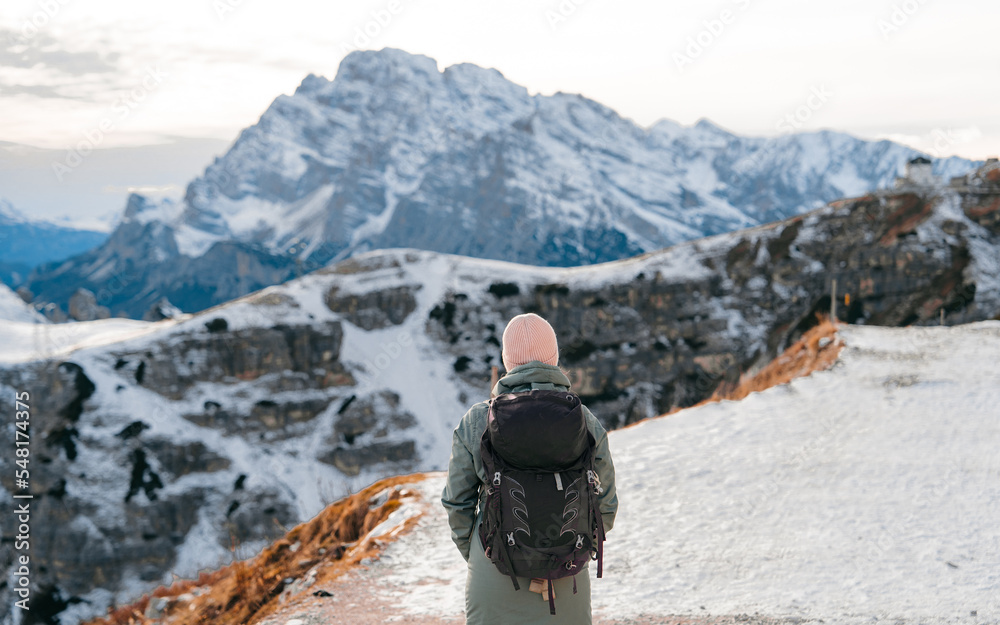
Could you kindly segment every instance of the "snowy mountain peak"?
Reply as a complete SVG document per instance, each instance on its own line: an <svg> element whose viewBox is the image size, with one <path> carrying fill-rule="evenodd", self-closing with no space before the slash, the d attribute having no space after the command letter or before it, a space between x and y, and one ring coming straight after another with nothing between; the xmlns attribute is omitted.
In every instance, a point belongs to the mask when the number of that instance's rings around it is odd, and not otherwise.
<svg viewBox="0 0 1000 625"><path fill-rule="evenodd" d="M385 84L386 82L403 80L432 82L441 79L436 60L421 54L412 54L396 48L384 48L378 51L370 50L356 50L345 56L340 65L334 82L341 81L363 81L375 84Z"/></svg>
<svg viewBox="0 0 1000 625"><path fill-rule="evenodd" d="M842 133L816 133L768 138L739 137L705 120L687 128L665 120L646 130L604 105L577 94L533 95L498 72L463 62L440 71L434 59L389 48L377 51L356 51L345 57L333 81L309 74L293 94L278 96L256 124L242 131L230 150L188 186L183 202L155 209L130 199L129 217L143 222L162 221L174 242L159 241L157 250L177 249L182 265L197 276L195 290L214 294L213 304L269 284L221 285L210 271L194 269L217 243L229 243L230 255L250 248L271 277L288 275L283 267L316 267L369 250L406 247L538 265L572 266L624 258L696 238L790 217L834 200L888 187L916 151L896 144L867 142ZM945 177L967 173L976 164L954 158L936 162L935 173ZM135 293L173 288L169 275L149 267L165 284L146 284Z"/></svg>
<svg viewBox="0 0 1000 625"><path fill-rule="evenodd" d="M180 223L184 217L185 205L181 204L170 198L150 198L134 193L129 196L123 216L119 227L143 226L147 224L154 224L155 230L159 232L165 229L171 229ZM203 222L202 227L207 231L208 225Z"/></svg>
<svg viewBox="0 0 1000 625"><path fill-rule="evenodd" d="M717 135L730 136L735 136L731 132L725 129L706 118L701 118L695 123L694 128L703 132Z"/></svg>
<svg viewBox="0 0 1000 625"><path fill-rule="evenodd" d="M293 94L297 96L300 95L307 96L318 92L328 85L331 82L325 78L312 73L309 73L302 81Z"/></svg>
<svg viewBox="0 0 1000 625"><path fill-rule="evenodd" d="M462 92L473 95L482 92L484 87L489 87L515 91L519 93L528 94L526 89L507 80L500 71L494 68L484 68L471 63L459 63L447 67L442 74L444 80L452 85L459 88Z"/></svg>

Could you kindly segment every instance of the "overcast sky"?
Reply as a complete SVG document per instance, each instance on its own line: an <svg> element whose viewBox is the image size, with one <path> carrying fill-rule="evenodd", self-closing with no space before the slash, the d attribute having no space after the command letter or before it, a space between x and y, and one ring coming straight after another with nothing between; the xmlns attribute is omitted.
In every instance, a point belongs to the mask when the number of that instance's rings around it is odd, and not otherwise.
<svg viewBox="0 0 1000 625"><path fill-rule="evenodd" d="M300 0L177 0L164 2L125 0L2 0L0 20L0 140L67 149L105 124L99 147L157 143L175 136L233 139L241 128L251 125L278 94L291 93L308 72L331 77L349 49L395 47L436 58L440 69L462 61L495 68L533 93L576 92L599 101L645 127L664 117L689 125L704 117L740 134L775 135L788 129L778 124L791 113L802 129L834 128L868 138L891 138L937 154L982 158L1000 152L1000 48L997 44L1000 4L995 0L719 0L715 1L567 0L363 0L323 2Z"/></svg>

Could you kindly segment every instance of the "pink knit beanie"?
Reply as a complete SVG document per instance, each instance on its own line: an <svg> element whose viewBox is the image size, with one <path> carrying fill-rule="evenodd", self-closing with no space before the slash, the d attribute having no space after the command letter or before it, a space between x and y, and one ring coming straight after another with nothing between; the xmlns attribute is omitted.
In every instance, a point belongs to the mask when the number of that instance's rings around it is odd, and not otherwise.
<svg viewBox="0 0 1000 625"><path fill-rule="evenodd" d="M532 361L538 361L555 366L558 362L558 347L556 335L550 324L543 318L533 313L528 313L514 316L505 328L502 338L502 358L505 368L508 372L514 368Z"/></svg>

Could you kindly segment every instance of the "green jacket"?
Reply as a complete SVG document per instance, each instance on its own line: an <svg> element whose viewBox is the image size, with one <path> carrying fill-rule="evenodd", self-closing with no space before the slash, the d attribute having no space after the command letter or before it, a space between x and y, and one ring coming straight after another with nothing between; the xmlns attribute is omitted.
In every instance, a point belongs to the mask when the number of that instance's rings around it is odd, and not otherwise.
<svg viewBox="0 0 1000 625"><path fill-rule="evenodd" d="M477 506L481 495L480 488L487 480L480 452L480 442L488 419L488 401L474 404L463 417L453 432L453 441L446 485L442 495L442 504L447 509L452 538L465 559L469 561L471 541L477 518ZM608 442L607 432L593 414L584 405L583 410L588 426L597 443L595 465L604 492L597 498L605 530L609 531L613 526L618 506L614 468ZM496 383L492 395L521 392L535 389L552 390L568 390L572 383L558 367L538 362L532 362L514 368Z"/></svg>

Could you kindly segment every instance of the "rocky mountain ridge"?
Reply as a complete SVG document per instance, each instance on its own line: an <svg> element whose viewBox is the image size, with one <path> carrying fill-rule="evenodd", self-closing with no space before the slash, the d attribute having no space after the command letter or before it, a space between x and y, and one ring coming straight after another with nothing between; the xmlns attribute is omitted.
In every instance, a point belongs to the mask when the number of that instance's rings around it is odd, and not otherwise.
<svg viewBox="0 0 1000 625"><path fill-rule="evenodd" d="M390 49L349 53L333 81L310 74L292 95L278 97L255 125L243 130L228 152L192 181L180 203L131 196L122 221L104 246L65 262L47 266L34 273L27 285L44 300L64 305L77 288L90 289L110 312L139 318L162 297L187 312L197 311L365 251L404 247L545 266L569 266L613 261L698 238L783 219L821 206L826 202L887 187L917 151L886 141L873 142L830 131L761 138L739 137L705 120L690 128L665 120L645 129L595 101L574 94L532 95L494 70L461 63L439 71L434 59ZM966 173L975 163L951 157L935 163L936 172L944 178Z"/></svg>

